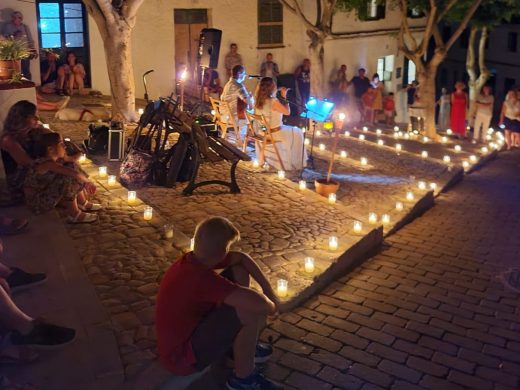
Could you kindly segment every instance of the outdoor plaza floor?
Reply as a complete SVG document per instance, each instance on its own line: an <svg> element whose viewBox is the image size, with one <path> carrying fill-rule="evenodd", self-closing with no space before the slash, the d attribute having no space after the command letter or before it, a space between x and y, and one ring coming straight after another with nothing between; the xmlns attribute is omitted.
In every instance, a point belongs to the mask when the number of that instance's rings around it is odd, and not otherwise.
<svg viewBox="0 0 520 390"><path fill-rule="evenodd" d="M520 385L520 293L502 281L518 263L520 245L499 231L518 231L518 222L505 207L520 207L511 201L520 193L518 181L519 153L510 153L464 179L465 174L493 160L497 154L490 145L487 151L467 141L436 142L389 128L354 129L348 126L339 138L333 179L341 182L336 204L308 189L300 191L296 175L280 180L276 173L241 162L236 174L242 193L233 195L218 187L204 187L188 197L182 195L183 184L172 188L150 186L139 190L137 203L128 205L126 189L98 176L98 165L108 165L109 174L118 174L118 164L95 159L82 165L100 185L95 199L105 206L95 225L63 225L55 215L31 219L31 235L36 235L37 224L54 226L65 245L56 238L47 242L41 232L36 238L40 252L46 244L54 248L46 264L49 278L44 305L36 290L19 297L24 307L82 329L72 349L41 354L40 362L21 368L8 368L9 374L47 389L78 388L154 388L166 382L169 389L179 388L156 361L154 318L155 295L163 272L181 253L188 250L195 225L207 216L223 215L239 226L243 238L234 248L252 254L275 287L279 278L289 281L288 295L284 300L284 313L264 330L262 338L275 344L275 357L265 368L267 376L293 389L439 388L514 388ZM306 172L304 178L310 181L319 173L325 173L333 139L325 132L315 139L316 170ZM44 114L51 128L78 142L87 137L87 122L59 122ZM213 370L191 385L192 389L222 389L222 372ZM202 178L221 178L229 173L226 163L202 165ZM162 232L164 224L174 225L174 239L164 239ZM142 220L144 205L153 206L154 214L150 222ZM305 272L304 257L314 257L315 271ZM71 106L100 101L90 97L73 99ZM338 249L329 249L330 236L338 237ZM20 251L22 256L37 256L27 247ZM6 247L19 243L20 238L6 239ZM369 219L369 212L378 215L374 224ZM363 224L359 232L354 227L355 221ZM408 226L401 226L427 212ZM29 263L27 268L37 270L36 265ZM382 214L390 219L382 224ZM399 201L404 209L395 210ZM464 178L460 186L451 187Z"/></svg>

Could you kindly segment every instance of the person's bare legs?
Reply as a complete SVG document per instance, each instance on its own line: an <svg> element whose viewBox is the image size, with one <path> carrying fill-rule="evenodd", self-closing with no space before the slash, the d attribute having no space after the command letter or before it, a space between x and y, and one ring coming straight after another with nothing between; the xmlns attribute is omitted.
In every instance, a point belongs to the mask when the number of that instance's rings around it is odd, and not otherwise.
<svg viewBox="0 0 520 390"><path fill-rule="evenodd" d="M67 75L67 89L68 95L72 96L73 92L75 77L74 73L73 72L69 72L71 73Z"/></svg>
<svg viewBox="0 0 520 390"><path fill-rule="evenodd" d="M65 66L60 66L57 71L57 76L56 87L57 91L63 90L65 82L66 74L66 70Z"/></svg>
<svg viewBox="0 0 520 390"><path fill-rule="evenodd" d="M32 318L20 310L12 300L11 298L4 289L5 288L0 287L0 323L1 327L10 330L15 330L23 334L28 334L33 329Z"/></svg>
<svg viewBox="0 0 520 390"><path fill-rule="evenodd" d="M507 148L507 150L510 150L512 146L512 135L510 130L506 129L505 128L504 134L505 132L505 140Z"/></svg>
<svg viewBox="0 0 520 390"><path fill-rule="evenodd" d="M75 85L77 85L80 96L85 94L84 88L84 84L85 72L84 68L81 64L77 64L74 68L73 70L74 80Z"/></svg>
<svg viewBox="0 0 520 390"><path fill-rule="evenodd" d="M242 326L234 341L233 348L235 367L235 373L238 378L246 378L252 373L255 367L254 359L260 326L265 320L265 316L259 315L247 310L237 310L237 314ZM249 287L250 283L250 276L247 270L242 265L237 265L232 268L234 281L241 286Z"/></svg>

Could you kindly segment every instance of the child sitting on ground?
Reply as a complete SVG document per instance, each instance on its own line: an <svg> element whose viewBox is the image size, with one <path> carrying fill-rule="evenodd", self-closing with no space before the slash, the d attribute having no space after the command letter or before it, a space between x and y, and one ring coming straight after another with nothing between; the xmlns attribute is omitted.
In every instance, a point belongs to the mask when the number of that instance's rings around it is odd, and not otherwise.
<svg viewBox="0 0 520 390"><path fill-rule="evenodd" d="M196 228L194 240L194 250L184 255L169 268L161 281L156 304L156 325L159 355L164 366L176 375L188 375L201 371L232 350L234 360L235 374L227 381L227 388L231 390L248 389L277 390L282 388L262 376L255 368L255 363L266 362L273 352L271 346L257 342L258 334L268 315L273 315L277 312L278 302L274 292L266 278L254 260L245 253L230 251L230 246L239 239L239 232L229 220L219 217L214 217L201 222ZM250 277L256 280L262 289L263 294L249 288ZM220 275L214 270L225 269Z"/></svg>
<svg viewBox="0 0 520 390"><path fill-rule="evenodd" d="M393 93L389 93L389 95L385 96L383 100L383 104L384 112L386 123L388 125L392 125L392 127L395 123L394 116L395 118L395 104L394 95Z"/></svg>
<svg viewBox="0 0 520 390"><path fill-rule="evenodd" d="M65 166L61 163L65 156L65 144L59 133L51 133L39 134L35 140L34 151L35 163L28 172L25 180L24 189L25 197L28 208L36 214L44 213L54 208L60 203L67 207L69 215L68 219L70 223L90 223L97 220L97 215L83 211L97 211L101 209L101 205L89 202L88 195L93 195L96 191L96 186L82 173L77 171L73 168Z"/></svg>

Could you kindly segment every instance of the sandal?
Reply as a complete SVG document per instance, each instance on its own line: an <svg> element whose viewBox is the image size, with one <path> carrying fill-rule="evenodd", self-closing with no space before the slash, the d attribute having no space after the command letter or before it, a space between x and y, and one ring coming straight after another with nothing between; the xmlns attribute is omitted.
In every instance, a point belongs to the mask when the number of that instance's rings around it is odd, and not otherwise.
<svg viewBox="0 0 520 390"><path fill-rule="evenodd" d="M79 209L83 211L98 211L102 209L102 205L100 204L87 201L83 204L78 205Z"/></svg>
<svg viewBox="0 0 520 390"><path fill-rule="evenodd" d="M69 215L68 218L68 222L72 224L92 223L93 222L97 221L98 218L97 215L91 213L87 213L80 211L75 215L77 216L73 217Z"/></svg>

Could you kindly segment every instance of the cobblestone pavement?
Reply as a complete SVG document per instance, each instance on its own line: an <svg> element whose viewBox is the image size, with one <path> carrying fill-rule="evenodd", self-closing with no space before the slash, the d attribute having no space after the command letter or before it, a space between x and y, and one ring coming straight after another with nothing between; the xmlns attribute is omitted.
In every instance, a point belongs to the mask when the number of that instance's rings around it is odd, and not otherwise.
<svg viewBox="0 0 520 390"><path fill-rule="evenodd" d="M520 184L518 180L520 168L520 151L505 154L481 171L469 176L455 189L437 199L438 204L423 216L387 239L385 249L353 272L334 283L322 293L292 312L284 315L263 332L263 338L272 340L276 348L276 358L266 367L269 377L284 383L291 389L419 389L518 389L520 385L520 292L504 283L508 271L520 268L519 213Z"/></svg>

